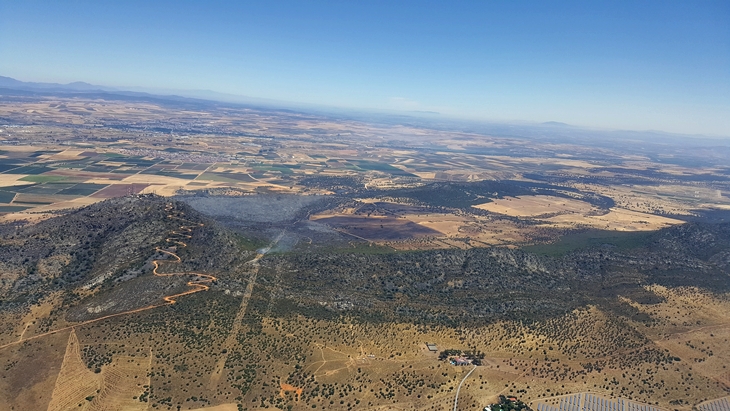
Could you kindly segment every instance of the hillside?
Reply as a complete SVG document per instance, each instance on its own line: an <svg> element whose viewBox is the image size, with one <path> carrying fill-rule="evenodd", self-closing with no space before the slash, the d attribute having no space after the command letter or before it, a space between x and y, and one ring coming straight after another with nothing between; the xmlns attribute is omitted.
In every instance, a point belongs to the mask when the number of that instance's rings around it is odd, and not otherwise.
<svg viewBox="0 0 730 411"><path fill-rule="evenodd" d="M20 409L192 409L227 404L234 409L378 409L396 404L422 410L447 407L453 400L454 389L470 368L451 365L426 349L425 342L435 343L442 352L467 352L481 362L461 391L460 409L473 409L496 400L500 394L518 395L526 402L569 393L589 391L684 410L704 400L721 397L730 385L725 367L730 360L726 342L730 320L730 224L687 223L649 234L622 246L607 243L566 252L536 254L517 249L484 248L395 252L373 247L328 250L320 246L270 254L253 252L252 242L180 202L152 195L137 195L108 200L34 224L5 225L1 229L2 288L0 358L6 378L0 379L0 401Z"/></svg>
<svg viewBox="0 0 730 411"><path fill-rule="evenodd" d="M162 197L147 195L110 199L73 212L32 225L7 225L2 228L0 253L3 275L0 285L0 300L3 313L19 313L52 297L58 300L56 310L71 310L78 305L85 306L112 294L122 301L112 303L119 306L111 310L103 309L92 310L94 315L108 314L149 304L170 293L165 289L185 289L185 277L155 277L150 275L153 258L167 258L154 250L158 247L165 249L180 248L181 263L178 268L182 271L202 271L217 274L224 271L236 259L247 254L236 246L238 240L235 236L181 203L171 203ZM201 225L183 248L168 239L179 240L173 233L180 228L182 215L190 224ZM134 289L144 289L144 296L135 295ZM90 313L77 319L89 317Z"/></svg>

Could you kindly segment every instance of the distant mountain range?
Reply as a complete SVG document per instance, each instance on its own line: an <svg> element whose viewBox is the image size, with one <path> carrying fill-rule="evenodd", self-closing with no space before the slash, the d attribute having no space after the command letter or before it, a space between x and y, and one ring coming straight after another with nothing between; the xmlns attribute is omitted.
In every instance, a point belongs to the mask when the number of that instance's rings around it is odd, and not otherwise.
<svg viewBox="0 0 730 411"><path fill-rule="evenodd" d="M715 145L719 143L726 147L728 143L727 137L679 134L653 130L620 130L594 129L553 121L540 123L524 122L493 122L480 120L453 118L431 111L399 111L376 109L359 109L335 107L260 98L223 93L207 90L178 90L135 87L119 88L89 84L85 82L60 83L26 82L0 75L0 96L3 89L35 94L40 93L81 94L88 96L97 93L101 94L95 98L111 97L127 99L137 99L197 104L222 103L233 103L263 109L292 110L338 118L392 124L408 124L453 130L459 130L484 134L520 138L554 139L563 142L591 140L594 146L613 146L617 140L630 141L640 141L664 144L671 143L680 143L685 144L690 141L695 145Z"/></svg>
<svg viewBox="0 0 730 411"><path fill-rule="evenodd" d="M284 102L268 99L236 95L205 90L183 90L153 89L137 87L119 88L89 84L85 82L74 82L66 84L37 82L24 82L10 77L0 76L0 89L7 89L34 92L84 93L103 92L127 96L150 97L163 97L175 100L183 98L221 102L257 105L270 108L277 107L286 107L305 106L294 103Z"/></svg>
<svg viewBox="0 0 730 411"><path fill-rule="evenodd" d="M28 82L21 81L8 77L0 76L0 88L6 88L22 90L36 90L59 91L77 91L81 92L98 91L117 91L117 89L89 84L84 82L74 82L66 84L52 83Z"/></svg>

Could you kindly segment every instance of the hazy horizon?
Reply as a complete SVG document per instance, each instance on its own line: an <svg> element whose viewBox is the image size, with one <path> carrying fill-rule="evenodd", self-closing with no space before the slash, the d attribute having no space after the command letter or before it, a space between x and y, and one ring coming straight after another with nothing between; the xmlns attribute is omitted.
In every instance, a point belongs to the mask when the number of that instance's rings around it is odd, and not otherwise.
<svg viewBox="0 0 730 411"><path fill-rule="evenodd" d="M730 4L722 2L579 3L542 4L537 2L501 3L402 2L397 4L257 3L128 2L120 5L79 1L67 4L7 1L0 8L0 74L23 81L66 83L80 81L119 89L203 91L288 103L347 109L405 112L437 112L446 117L486 121L543 123L555 121L582 127L621 130L658 130L671 133L725 137L730 135Z"/></svg>

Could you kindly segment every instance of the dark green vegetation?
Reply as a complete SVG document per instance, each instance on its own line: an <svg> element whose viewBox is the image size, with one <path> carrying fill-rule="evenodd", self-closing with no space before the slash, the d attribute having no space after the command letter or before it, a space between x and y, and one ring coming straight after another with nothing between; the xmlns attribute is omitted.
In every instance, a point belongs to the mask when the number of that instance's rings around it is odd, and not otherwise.
<svg viewBox="0 0 730 411"><path fill-rule="evenodd" d="M410 199L420 204L437 207L444 207L470 210L473 205L484 203L494 198L503 198L507 196L534 195L548 195L571 199L580 199L604 210L614 206L613 199L593 193L585 192L572 188L548 184L506 180L504 181L483 181L471 183L434 183L416 188L390 190L386 193L390 198L401 199Z"/></svg>
<svg viewBox="0 0 730 411"><path fill-rule="evenodd" d="M141 269L155 254L155 246L166 248L175 245L166 241L171 231L178 230L181 223L177 220L169 218L164 208L168 200L154 196L135 196L109 200L90 206L65 216L44 221L38 224L16 229L11 226L2 227L0 257L6 266L21 269L26 273L14 281L0 280L0 307L12 307L21 303L36 302L56 291L63 291L67 300L77 305L79 297L74 292L75 288L89 283L101 292L92 298L98 298L133 284L137 288L159 288L158 292L152 292L152 299L158 299L168 294L164 289L175 283L174 279L167 280L150 277L149 269ZM219 263L227 264L247 253L237 251L235 236L220 229L214 221L207 220L183 204L177 204L177 214L183 218L207 223L180 253L185 258L180 268L186 271L216 272ZM132 298L127 302L133 305L146 303ZM122 303L115 310L122 311L131 307Z"/></svg>
<svg viewBox="0 0 730 411"><path fill-rule="evenodd" d="M611 198L590 192L586 192L570 187L534 182L512 180L468 182L438 182L426 184L415 188L403 188L386 190L365 188L361 177L312 176L300 180L300 184L305 186L328 189L343 194L374 197L384 197L407 203L428 207L458 209L476 212L471 206L488 202L492 199L528 195L547 195L570 199L578 199L589 203L601 209L607 209L615 205Z"/></svg>
<svg viewBox="0 0 730 411"><path fill-rule="evenodd" d="M620 298L651 306L664 299L643 286L653 284L671 287L690 285L717 294L730 291L730 224L686 224L637 238L601 237L601 242L542 255L503 248L419 251L395 253L381 247L360 244L350 250L302 248L268 254L255 265L249 263L266 236L255 239L243 236L204 216L185 203L150 195L111 199L31 226L0 226L1 261L19 275L11 281L3 279L0 310L6 315L24 311L53 293L60 294L60 303L30 329L33 334L161 302L161 297L186 291L189 277L152 277L150 261L166 258L154 248L175 246L166 240L183 225L194 226L184 247L175 247L182 263L161 266L160 272L198 272L217 276L209 290L180 297L177 303L76 327L84 361L90 371L100 373L118 356L147 358L151 354L150 384L139 398L160 409L193 408L225 403L240 403L242 409L255 407L341 409L382 406L405 400L426 407L435 395L450 399L463 369L432 359L411 368L409 361L416 358L409 341L448 336L446 356L463 355L481 364L476 374L492 368L497 360L485 357L485 351L510 353L498 364L533 378L577 385L589 378L603 380L603 372L627 373L639 364L656 372L687 363L652 343L641 331L657 321ZM317 202L298 204L285 197L247 202L262 208L260 225L268 222L267 204L292 207L280 217L293 227ZM672 388L649 377L622 382L621 395L669 395ZM235 322L254 271L258 275L239 324ZM507 384L502 388L533 396L530 386ZM211 376L221 358L224 362L221 380L211 386ZM524 403L506 400L501 410L525 410ZM361 351L377 353L377 361L351 359ZM283 383L301 389L301 395L280 391ZM464 404L478 404L473 388L464 398ZM6 373L19 373L20 363L8 363ZM479 386L492 383L482 379Z"/></svg>
<svg viewBox="0 0 730 411"><path fill-rule="evenodd" d="M485 354L479 351L476 352L460 350L461 349L448 349L440 352L438 358L443 361L453 357L461 357L471 361L471 363L478 366L482 365L481 361L485 358Z"/></svg>
<svg viewBox="0 0 730 411"><path fill-rule="evenodd" d="M503 395L499 395L499 402L489 405L490 411L532 411L532 409L526 404L520 400L514 397L507 397Z"/></svg>
<svg viewBox="0 0 730 411"><path fill-rule="evenodd" d="M656 234L637 236L610 246L614 238L601 238L596 247L585 245L576 251L560 250L560 256L541 256L518 250L499 249L441 250L401 253L300 253L272 256L266 264L280 271L284 295L300 305L319 304L325 301L333 310L368 317L375 314L390 321L407 318L411 321L429 324L483 323L503 319L538 321L591 304L597 304L615 313L638 319L642 318L632 306L614 301L617 295L630 295L644 302L658 299L645 289L643 285L658 284L670 287L692 285L714 292L730 291L730 279L726 271L730 265L724 256L730 253L730 224L714 225L689 224L664 230ZM398 309L392 311L396 300Z"/></svg>
<svg viewBox="0 0 730 411"><path fill-rule="evenodd" d="M585 230L576 230L562 235L557 241L547 244L542 244L526 246L522 248L525 252L543 255L560 256L574 251L595 248L615 248L623 250L627 250L642 246L652 236L652 232L630 232L608 231L590 229Z"/></svg>
<svg viewBox="0 0 730 411"><path fill-rule="evenodd" d="M425 323L487 322L502 319L542 320L590 304L598 304L621 314L632 313L632 307L613 302L612 295L634 295L646 300L656 299L641 287L647 284L673 286L692 285L718 292L730 291L730 280L725 272L729 264L723 256L730 251L730 224L709 225L687 224L652 234L611 234L589 231L569 235L556 244L531 247L540 254L523 251L503 249L440 250L393 253L387 248L362 244L355 248L330 248L317 251L275 254L261 262L279 273L283 296L299 307L325 303L335 311L368 318L375 314L389 321L401 319ZM112 287L122 278L124 282L143 275L137 268L154 255L154 245L166 246L164 236L178 224L167 218L160 207L166 201L157 197L130 197L105 202L16 231L7 226L3 235L2 260L11 266L21 267L29 274L12 283L2 282L3 305L25 300L36 301L51 292L97 280L97 287ZM231 247L250 252L266 245L266 240L228 234L214 222L207 222L188 248L181 249L184 270L222 271L235 257ZM209 240L217 238L230 238L215 248ZM196 216L196 212L179 203L186 216ZM48 263L63 258L69 259L67 266ZM397 311L391 309L393 301L398 301ZM110 275L107 267L115 267Z"/></svg>

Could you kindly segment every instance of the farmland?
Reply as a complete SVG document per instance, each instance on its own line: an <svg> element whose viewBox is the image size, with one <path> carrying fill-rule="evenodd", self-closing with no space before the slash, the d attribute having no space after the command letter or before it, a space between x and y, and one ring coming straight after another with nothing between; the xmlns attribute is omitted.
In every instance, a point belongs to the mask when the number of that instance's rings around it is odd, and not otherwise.
<svg viewBox="0 0 730 411"><path fill-rule="evenodd" d="M9 123L0 133L0 200L5 208L4 220L20 219L123 194L152 193L170 196L180 191L255 193L284 193L302 195L355 194L364 192L392 199L399 196L397 203L422 201L425 194L431 205L461 208L472 205L493 214L532 218L539 215L499 209L509 202L558 196L571 213L543 208L538 212L555 214L544 223L560 229L572 226L601 227L611 230L651 230L678 223L672 216L691 216L698 210L721 210L730 207L727 195L729 180L720 166L709 164L704 169L685 165L694 157L706 154L703 148L683 153L671 152L676 161L659 163L650 156L642 157L613 148L593 148L589 151L578 143L531 142L520 139L385 123L375 124L352 120L336 120L321 116L260 110L243 107L210 108L200 103L174 103L170 106L145 102L51 98L27 98L22 101L0 102L0 117ZM451 195L441 186L437 194L449 196L447 202L417 187L434 183L465 184L483 181L514 181L511 187L495 184L491 193ZM582 204L588 194L607 197L613 202L608 207ZM68 195L48 205L49 198L32 198L24 194ZM582 218L572 218L579 208ZM19 191L25 196L9 198Z"/></svg>
<svg viewBox="0 0 730 411"><path fill-rule="evenodd" d="M580 140L545 136L530 139L444 123L386 118L372 120L188 100L167 101L113 96L22 95L0 98L0 321L1 402L22 409L120 409L251 410L260 408L367 410L400 409L430 410L451 409L460 381L459 409L477 409L514 394L526 403L554 405L580 393L685 411L703 402L726 396L730 383L728 254L730 203L730 180L722 146L679 147L648 142L640 153L618 142L592 145ZM482 363L474 371L442 361L424 343L446 350L483 353Z"/></svg>

